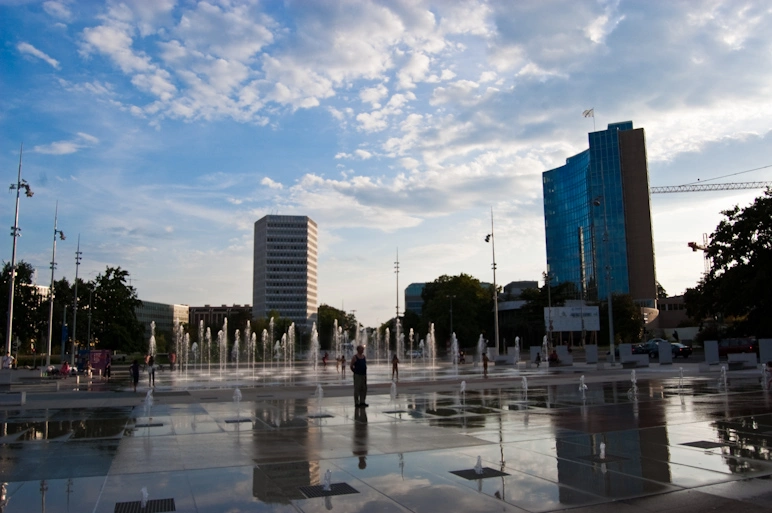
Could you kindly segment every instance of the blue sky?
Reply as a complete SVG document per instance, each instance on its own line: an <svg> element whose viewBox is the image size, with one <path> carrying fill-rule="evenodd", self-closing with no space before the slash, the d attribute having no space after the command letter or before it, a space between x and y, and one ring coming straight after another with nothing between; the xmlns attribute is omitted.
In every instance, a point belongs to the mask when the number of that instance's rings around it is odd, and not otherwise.
<svg viewBox="0 0 772 513"><path fill-rule="evenodd" d="M141 300L191 304L251 304L253 222L267 214L308 215L319 224L319 301L350 311L369 326L394 316L397 286L394 263L399 250L400 306L405 285L463 272L491 282L491 247L483 241L494 215L498 283L540 279L546 264L540 173L563 164L566 158L585 149L594 119L581 117L584 109L595 108L597 130L612 122L631 120L646 131L651 186L676 185L711 179L770 165L772 13L767 2L729 0L664 2L620 1L291 1L44 1L0 0L0 169L9 184L16 182L20 144L24 144L23 175L36 194L21 200L18 257L37 267L39 284L49 283L55 205L59 204L59 227L68 237L57 245L57 278L74 279L76 242L80 233L83 257L79 275L88 280L111 265L128 269ZM658 280L673 295L697 283L703 269L702 256L685 245L716 229L721 210L750 203L760 190L651 195ZM0 206L0 217L12 226L15 196L9 191ZM769 168L718 181L772 180ZM12 238L7 236L3 259L10 261Z"/></svg>

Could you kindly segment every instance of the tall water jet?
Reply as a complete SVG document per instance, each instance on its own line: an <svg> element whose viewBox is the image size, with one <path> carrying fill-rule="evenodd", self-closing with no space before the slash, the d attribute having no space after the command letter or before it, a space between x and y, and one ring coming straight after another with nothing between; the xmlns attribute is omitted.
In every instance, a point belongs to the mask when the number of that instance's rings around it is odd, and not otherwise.
<svg viewBox="0 0 772 513"><path fill-rule="evenodd" d="M327 469L325 473L323 484L323 490L328 492L331 491L331 474L332 474L330 469Z"/></svg>
<svg viewBox="0 0 772 513"><path fill-rule="evenodd" d="M251 362L253 381L255 378L255 374L257 351L257 336L254 332L250 334L249 345L251 358Z"/></svg>
<svg viewBox="0 0 772 513"><path fill-rule="evenodd" d="M140 491L141 493L141 497L140 504L143 511L146 507L148 502L149 494L147 488L148 487L142 487Z"/></svg>
<svg viewBox="0 0 772 513"><path fill-rule="evenodd" d="M154 400L153 397L153 393L152 389L151 389L147 391L147 392L144 403L144 408L145 416L149 418L153 404Z"/></svg>
<svg viewBox="0 0 772 513"><path fill-rule="evenodd" d="M638 391L636 373L634 368L631 372L631 377L630 379L631 383L631 387L628 391L628 397L632 399L637 400L637 395Z"/></svg>
<svg viewBox="0 0 772 513"><path fill-rule="evenodd" d="M679 379L678 383L679 393L680 395L682 392L683 386L684 372L683 367L679 367Z"/></svg>
<svg viewBox="0 0 772 513"><path fill-rule="evenodd" d="M411 365L412 367L414 337L415 336L413 328L410 328L408 337L410 356Z"/></svg>
<svg viewBox="0 0 772 513"><path fill-rule="evenodd" d="M726 393L728 391L728 387L727 376L726 366L722 365L720 369L719 389L723 389Z"/></svg>
<svg viewBox="0 0 772 513"><path fill-rule="evenodd" d="M458 341L454 332L451 335L451 350L452 366L454 375L458 375L459 353L459 348Z"/></svg>
<svg viewBox="0 0 772 513"><path fill-rule="evenodd" d="M234 344L231 351L231 359L235 364L235 375L238 376L239 369L240 353L240 330L236 329L234 335Z"/></svg>
<svg viewBox="0 0 772 513"><path fill-rule="evenodd" d="M211 367L212 349L211 351L212 341L211 328L207 326L205 337L205 350L207 357L208 373L211 377Z"/></svg>
<svg viewBox="0 0 772 513"><path fill-rule="evenodd" d="M601 442L599 446L600 451L599 457L601 460L605 460L606 458L606 446L605 442Z"/></svg>
<svg viewBox="0 0 772 513"><path fill-rule="evenodd" d="M394 381L392 381L390 389L390 397L392 402L396 400L397 394L397 383Z"/></svg>
<svg viewBox="0 0 772 513"><path fill-rule="evenodd" d="M205 330L204 321L200 319L198 330L198 338L199 348L201 352L200 356L199 365L201 368L203 365L203 360L205 352L207 348L204 342L204 336ZM208 354L207 359L208 361Z"/></svg>
<svg viewBox="0 0 772 513"><path fill-rule="evenodd" d="M522 387L524 394L524 400L527 401L528 385L528 380L526 376L523 376L521 382L522 380Z"/></svg>
<svg viewBox="0 0 772 513"><path fill-rule="evenodd" d="M267 330L268 329L264 329L262 333L262 350L263 370L263 374L265 377L266 365L266 352L269 341L269 334Z"/></svg>
<svg viewBox="0 0 772 513"><path fill-rule="evenodd" d="M242 394L239 388L238 387L234 389L233 399L236 410L237 416L237 420L240 419L240 403L242 399Z"/></svg>
<svg viewBox="0 0 772 513"><path fill-rule="evenodd" d="M155 321L151 321L151 335L149 340L148 355L155 356L156 352L155 326Z"/></svg>
<svg viewBox="0 0 772 513"><path fill-rule="evenodd" d="M465 406L465 397L466 385L466 381L462 380L460 384L460 391L462 402L461 400L462 406Z"/></svg>
<svg viewBox="0 0 772 513"><path fill-rule="evenodd" d="M586 398L586 391L588 387L585 383L585 377L583 374L580 378L579 390L581 394L583 400L587 399Z"/></svg>
<svg viewBox="0 0 772 513"><path fill-rule="evenodd" d="M435 334L434 323L430 323L429 332L426 339L427 343L427 350L429 361L430 359L431 368L434 369L436 365L436 339Z"/></svg>
<svg viewBox="0 0 772 513"><path fill-rule="evenodd" d="M478 362L482 365L483 354L487 352L487 345L485 340L482 334L481 334L478 340L477 347L476 346L477 354L476 363ZM481 365L481 373L484 371Z"/></svg>
<svg viewBox="0 0 772 513"><path fill-rule="evenodd" d="M317 370L317 362L320 351L320 347L319 338L315 321L312 326L311 337L311 342L310 349L308 357L311 363L311 367L316 374Z"/></svg>

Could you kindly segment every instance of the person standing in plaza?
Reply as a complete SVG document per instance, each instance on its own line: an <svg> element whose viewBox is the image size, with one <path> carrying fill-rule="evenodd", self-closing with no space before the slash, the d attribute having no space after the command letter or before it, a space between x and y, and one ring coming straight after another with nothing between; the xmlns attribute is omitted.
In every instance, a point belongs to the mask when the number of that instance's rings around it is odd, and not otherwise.
<svg viewBox="0 0 772 513"><path fill-rule="evenodd" d="M7 352L2 361L2 369L10 369L13 367L14 357L9 353L11 352Z"/></svg>
<svg viewBox="0 0 772 513"><path fill-rule="evenodd" d="M139 379L139 374L140 368L138 360L134 359L130 367L130 372L132 379L134 392L138 391L137 390L137 386Z"/></svg>
<svg viewBox="0 0 772 513"><path fill-rule="evenodd" d="M399 359L397 354L396 351L393 355L392 362L392 381L394 381L396 376L396 380L398 381L399 370L398 369Z"/></svg>
<svg viewBox="0 0 772 513"><path fill-rule="evenodd" d="M350 365L350 367L354 375L354 393L355 407L368 407L368 405L365 401L367 392L367 367L366 358L364 354L364 346L359 344L356 348L357 352L352 358Z"/></svg>

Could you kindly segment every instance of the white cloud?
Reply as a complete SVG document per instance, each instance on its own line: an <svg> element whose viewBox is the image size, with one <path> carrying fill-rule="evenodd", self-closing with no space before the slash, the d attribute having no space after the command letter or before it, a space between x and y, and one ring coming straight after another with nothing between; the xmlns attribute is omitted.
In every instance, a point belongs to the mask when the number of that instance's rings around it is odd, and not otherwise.
<svg viewBox="0 0 772 513"><path fill-rule="evenodd" d="M16 48L23 54L30 55L38 58L44 61L56 69L60 69L60 65L57 60L49 56L45 53L39 50L30 44L25 42L26 43L19 43Z"/></svg>
<svg viewBox="0 0 772 513"><path fill-rule="evenodd" d="M42 154L59 155L72 154L84 148L90 147L99 143L99 139L86 133L78 132L76 138L68 141L58 141L50 143L46 145L37 145L32 148L32 152Z"/></svg>
<svg viewBox="0 0 772 513"><path fill-rule="evenodd" d="M283 185L280 183L275 181L268 177L264 177L261 181L260 183L270 188L271 189L283 189Z"/></svg>
<svg viewBox="0 0 772 513"><path fill-rule="evenodd" d="M63 21L68 22L72 20L72 13L68 6L66 2L56 1L51 0L43 2L43 7L46 13L53 17L54 17Z"/></svg>

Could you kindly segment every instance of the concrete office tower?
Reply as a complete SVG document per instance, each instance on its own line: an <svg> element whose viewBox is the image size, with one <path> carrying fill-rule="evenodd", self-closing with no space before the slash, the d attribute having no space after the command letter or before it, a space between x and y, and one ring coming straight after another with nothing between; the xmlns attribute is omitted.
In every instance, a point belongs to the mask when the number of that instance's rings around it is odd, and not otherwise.
<svg viewBox="0 0 772 513"><path fill-rule="evenodd" d="M252 312L253 318L265 318L270 311L277 311L281 317L292 319L301 331L309 332L313 323L317 320L318 305L317 288L317 224L307 216L292 216L268 215L257 221L254 228L253 289L253 302Z"/></svg>
<svg viewBox="0 0 772 513"><path fill-rule="evenodd" d="M547 263L553 285L566 282L575 283L580 297L593 300L607 298L608 282L614 294L630 294L640 306L656 307L656 282L645 137L643 129L634 129L631 121L609 124L608 129L589 134L589 149L569 158L564 166L543 173L543 186Z"/></svg>

